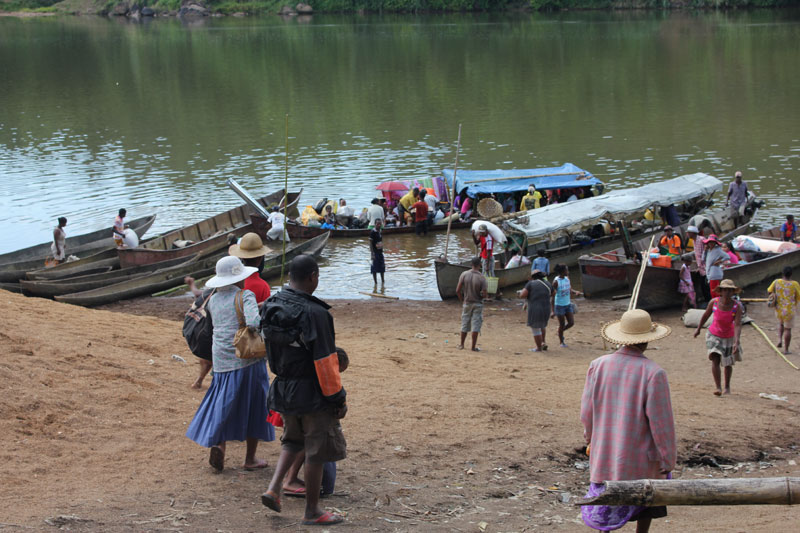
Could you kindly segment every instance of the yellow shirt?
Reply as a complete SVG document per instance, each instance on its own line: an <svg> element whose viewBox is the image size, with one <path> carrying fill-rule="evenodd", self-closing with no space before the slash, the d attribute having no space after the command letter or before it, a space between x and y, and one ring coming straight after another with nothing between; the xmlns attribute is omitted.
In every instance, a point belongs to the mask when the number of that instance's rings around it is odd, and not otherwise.
<svg viewBox="0 0 800 533"><path fill-rule="evenodd" d="M694 251L695 244L695 240L692 238L688 238L687 243L685 248L685 252L689 253Z"/></svg>
<svg viewBox="0 0 800 533"><path fill-rule="evenodd" d="M519 211L526 211L532 209L526 206L526 199L529 204L533 202L533 209L539 208L542 195L539 191L535 191L533 194L527 193L529 194L524 195L521 201Z"/></svg>
<svg viewBox="0 0 800 533"><path fill-rule="evenodd" d="M413 190L411 190L398 201L403 207L406 211L410 211L411 207L416 201L415 196L414 198Z"/></svg>
<svg viewBox="0 0 800 533"><path fill-rule="evenodd" d="M776 305L775 307L777 318L783 322L789 321L794 316L796 308L800 299L800 284L796 281L780 279L775 279L766 291L776 294Z"/></svg>

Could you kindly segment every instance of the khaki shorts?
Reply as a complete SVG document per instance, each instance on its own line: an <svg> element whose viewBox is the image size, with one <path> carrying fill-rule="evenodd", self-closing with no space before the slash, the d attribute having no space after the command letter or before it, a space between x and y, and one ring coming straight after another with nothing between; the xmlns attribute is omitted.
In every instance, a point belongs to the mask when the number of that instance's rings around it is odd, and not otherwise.
<svg viewBox="0 0 800 533"><path fill-rule="evenodd" d="M462 308L461 323L461 333L472 332L480 332L482 324L482 315L483 303L465 303Z"/></svg>
<svg viewBox="0 0 800 533"><path fill-rule="evenodd" d="M293 452L305 450L306 460L310 463L334 462L346 458L346 443L339 419L335 419L331 410L325 410L302 415L290 415L282 414L284 429L281 439L282 447Z"/></svg>

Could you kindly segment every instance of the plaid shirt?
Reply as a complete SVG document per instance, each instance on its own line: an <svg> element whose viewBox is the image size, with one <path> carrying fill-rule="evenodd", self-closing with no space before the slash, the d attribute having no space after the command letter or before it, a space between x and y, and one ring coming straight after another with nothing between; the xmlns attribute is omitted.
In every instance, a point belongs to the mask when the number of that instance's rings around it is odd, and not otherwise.
<svg viewBox="0 0 800 533"><path fill-rule="evenodd" d="M669 388L665 371L658 365L633 348L624 346L614 353L596 359L590 365L582 398L581 419L585 429L584 436L591 445L590 464L590 481L596 483L611 480L629 480L664 477L661 471L673 471L676 461L676 440Z"/></svg>

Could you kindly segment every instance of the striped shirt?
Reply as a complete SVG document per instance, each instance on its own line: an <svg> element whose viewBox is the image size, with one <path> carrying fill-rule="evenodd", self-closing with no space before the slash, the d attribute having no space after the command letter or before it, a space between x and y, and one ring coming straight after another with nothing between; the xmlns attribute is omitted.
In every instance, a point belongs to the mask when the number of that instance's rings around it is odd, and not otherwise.
<svg viewBox="0 0 800 533"><path fill-rule="evenodd" d="M587 375L581 406L581 420L584 426L584 436L591 445L590 464L590 482L597 483L612 480L629 480L664 477L661 471L673 471L676 461L677 449L673 415L666 373L659 365L645 357L642 353L630 347L623 346L614 353L600 357L591 363Z"/></svg>

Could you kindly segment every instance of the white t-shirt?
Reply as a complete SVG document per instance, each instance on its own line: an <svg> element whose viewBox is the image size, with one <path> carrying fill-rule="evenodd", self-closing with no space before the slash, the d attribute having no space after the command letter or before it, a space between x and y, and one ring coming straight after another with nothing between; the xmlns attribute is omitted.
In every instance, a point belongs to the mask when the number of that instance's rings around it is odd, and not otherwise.
<svg viewBox="0 0 800 533"><path fill-rule="evenodd" d="M285 218L282 212L273 212L268 216L268 221L272 226L274 228L283 228Z"/></svg>
<svg viewBox="0 0 800 533"><path fill-rule="evenodd" d="M379 205L371 204L367 211L368 221L369 225L374 225L374 221L377 219L385 220L385 216L383 208Z"/></svg>
<svg viewBox="0 0 800 533"><path fill-rule="evenodd" d="M434 214L436 210L436 206L437 200L435 196L431 194L427 194L424 199L428 206L429 210L429 214Z"/></svg>
<svg viewBox="0 0 800 533"><path fill-rule="evenodd" d="M354 211L352 207L348 206L342 206L340 205L337 211L337 215L339 216L346 217L352 216L354 215Z"/></svg>

